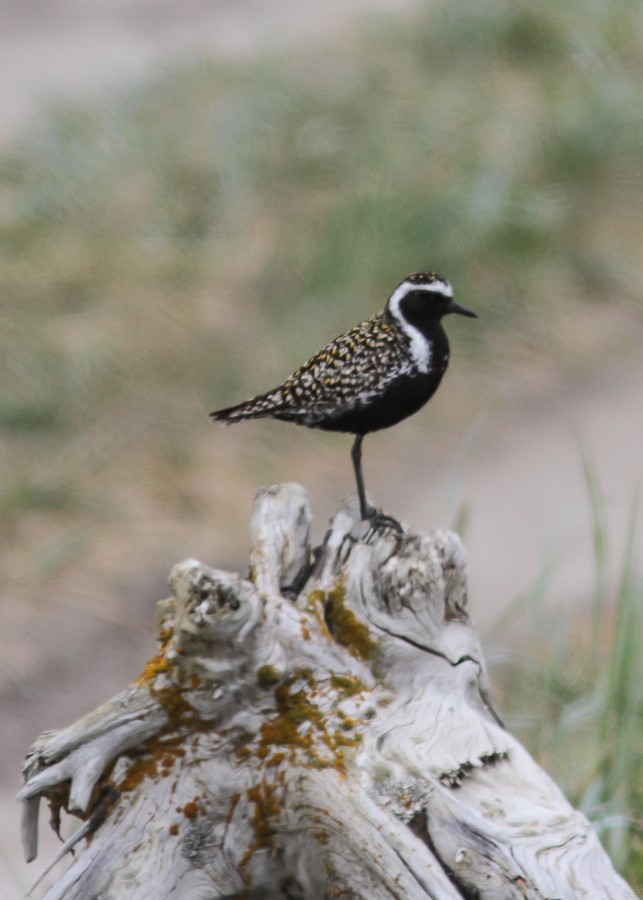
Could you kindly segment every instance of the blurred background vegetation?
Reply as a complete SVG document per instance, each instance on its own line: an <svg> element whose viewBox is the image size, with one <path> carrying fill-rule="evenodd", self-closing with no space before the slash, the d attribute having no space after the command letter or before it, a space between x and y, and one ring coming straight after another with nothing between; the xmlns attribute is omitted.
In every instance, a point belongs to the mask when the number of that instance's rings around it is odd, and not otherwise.
<svg viewBox="0 0 643 900"><path fill-rule="evenodd" d="M458 298L481 314L475 327L451 328L459 375L431 416L431 441L445 448L450 428L501 397L521 403L557 390L570 376L634 352L640 341L643 223L641 194L643 17L640 2L488 0L484 3L449 0L407 16L350 24L328 39L233 63L201 59L157 74L126 94L59 106L11 146L0 148L0 343L0 534L7 599L45 618L48 602L91 609L96 618L149 632L150 609L170 565L184 555L201 555L217 564L244 565L248 510L238 499L275 478L301 480L324 496L328 513L352 483L347 449L326 436L304 437L278 425L217 432L207 419L208 411L269 388L333 336L382 307L389 292L408 272L433 267L455 284ZM587 492L591 502L597 584L595 602L554 618L539 614L547 577L510 617L524 626L496 656L492 674L506 719L566 791L596 822L615 861L633 885L643 887L641 724L641 582L636 567L636 502L631 503L630 546L615 590L604 576L605 528L597 479L586 460ZM2 636L7 681L43 667L13 637ZM427 423L419 416L400 451L395 435L382 436L381 466L394 451L413 459L411 444Z"/></svg>

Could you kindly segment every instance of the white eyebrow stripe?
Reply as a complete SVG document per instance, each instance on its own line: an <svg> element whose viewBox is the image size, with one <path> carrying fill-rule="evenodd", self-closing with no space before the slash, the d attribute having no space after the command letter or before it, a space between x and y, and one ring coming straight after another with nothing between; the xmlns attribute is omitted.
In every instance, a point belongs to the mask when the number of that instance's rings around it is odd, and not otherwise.
<svg viewBox="0 0 643 900"><path fill-rule="evenodd" d="M424 291L439 294L449 298L453 298L453 288L449 283L441 280L437 280L429 284L423 284L417 285L407 280L398 286L391 296L388 302L389 311L399 322L401 319L399 309L401 300L409 293L413 291Z"/></svg>
<svg viewBox="0 0 643 900"><path fill-rule="evenodd" d="M423 291L437 293L449 298L453 298L453 290L451 284L439 279L429 284L415 284L409 281L404 282L398 286L389 299L387 306L390 313L395 319L401 328L409 338L412 357L420 372L428 373L431 362L431 344L421 333L418 329L411 325L405 320L400 311L400 303L409 292L416 291Z"/></svg>

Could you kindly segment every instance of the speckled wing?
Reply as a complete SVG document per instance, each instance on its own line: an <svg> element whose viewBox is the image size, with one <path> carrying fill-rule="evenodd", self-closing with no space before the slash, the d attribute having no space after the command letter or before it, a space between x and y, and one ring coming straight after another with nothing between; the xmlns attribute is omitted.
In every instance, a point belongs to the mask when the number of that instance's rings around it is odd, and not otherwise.
<svg viewBox="0 0 643 900"><path fill-rule="evenodd" d="M379 313L337 338L298 369L279 387L244 403L212 414L216 419L228 422L244 419L271 416L312 426L331 416L345 413L365 403L382 391L389 381L410 370L410 362L407 338L385 313Z"/></svg>

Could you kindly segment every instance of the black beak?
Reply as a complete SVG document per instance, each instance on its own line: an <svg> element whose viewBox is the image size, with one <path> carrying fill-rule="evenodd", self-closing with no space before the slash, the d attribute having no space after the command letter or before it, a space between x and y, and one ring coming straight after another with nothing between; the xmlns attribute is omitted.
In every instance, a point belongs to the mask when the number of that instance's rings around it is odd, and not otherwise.
<svg viewBox="0 0 643 900"><path fill-rule="evenodd" d="M447 308L447 313L456 313L465 316L474 318L478 317L476 313L458 304L452 301Z"/></svg>

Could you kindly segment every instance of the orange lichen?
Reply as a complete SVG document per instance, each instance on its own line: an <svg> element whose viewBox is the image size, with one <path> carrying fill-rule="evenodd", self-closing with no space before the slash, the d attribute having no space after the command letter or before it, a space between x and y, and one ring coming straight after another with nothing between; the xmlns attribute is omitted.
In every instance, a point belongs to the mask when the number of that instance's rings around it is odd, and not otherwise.
<svg viewBox="0 0 643 900"><path fill-rule="evenodd" d="M270 824L269 819L278 816L281 811L281 804L278 799L275 786L268 783L264 783L247 789L248 800L254 804L255 810L251 820L260 846L266 846L275 831L274 827Z"/></svg>
<svg viewBox="0 0 643 900"><path fill-rule="evenodd" d="M168 717L170 726L176 727L186 724L193 725L199 721L199 717L197 712L194 708L185 698L184 693L184 689L176 685L169 685L159 689L150 688L152 695L159 700Z"/></svg>
<svg viewBox="0 0 643 900"><path fill-rule="evenodd" d="M185 749L181 746L183 739L180 735L163 739L158 737L148 739L142 746L141 754L132 761L118 786L120 791L132 791L144 778L160 776L165 777L170 776L172 767L177 758L185 757Z"/></svg>
<svg viewBox="0 0 643 900"><path fill-rule="evenodd" d="M124 792L132 790L140 784L143 779L157 774L157 762L153 755L146 755L145 757L134 760L129 766L125 774L118 785L118 789Z"/></svg>
<svg viewBox="0 0 643 900"><path fill-rule="evenodd" d="M165 649L162 649L146 662L140 675L136 682L139 685L149 685L157 678L159 674L167 674L172 668L171 663L167 660Z"/></svg>
<svg viewBox="0 0 643 900"><path fill-rule="evenodd" d="M273 767L281 764L285 758L286 754L282 752L278 751L279 752L274 752L272 756L268 762L268 765Z"/></svg>
<svg viewBox="0 0 643 900"><path fill-rule="evenodd" d="M172 666L167 659L167 653L173 636L173 632L171 628L162 628L159 633L159 648L155 655L147 661L136 683L143 685L148 685L160 674L164 674L171 670Z"/></svg>
<svg viewBox="0 0 643 900"><path fill-rule="evenodd" d="M239 744L234 749L235 754L240 761L244 760L250 755L250 751L249 747L245 744Z"/></svg>
<svg viewBox="0 0 643 900"><path fill-rule="evenodd" d="M184 671L167 658L168 651L172 640L173 633L170 629L166 629L161 632L159 649L155 655L147 661L136 683L148 688L150 692L161 704L168 716L169 724L174 727L184 724L194 725L198 717L196 711L185 698L186 689L197 690L201 683L200 675L193 674L188 677ZM160 686L155 686L160 676L164 676ZM171 679L174 683L164 683Z"/></svg>
<svg viewBox="0 0 643 900"><path fill-rule="evenodd" d="M178 835L179 831L179 827L178 824L174 823L169 826L168 830L170 835L174 836Z"/></svg>
<svg viewBox="0 0 643 900"><path fill-rule="evenodd" d="M257 850L269 847L276 832L273 822L280 815L282 808L281 800L274 785L265 782L247 789L248 801L254 805L254 810L250 818L250 822L255 834L255 839L245 852L239 864L241 869L245 868L251 857Z"/></svg>
<svg viewBox="0 0 643 900"><path fill-rule="evenodd" d="M182 811L186 818L193 820L198 816L199 810L198 804L196 798L195 800L189 801L184 804Z"/></svg>

